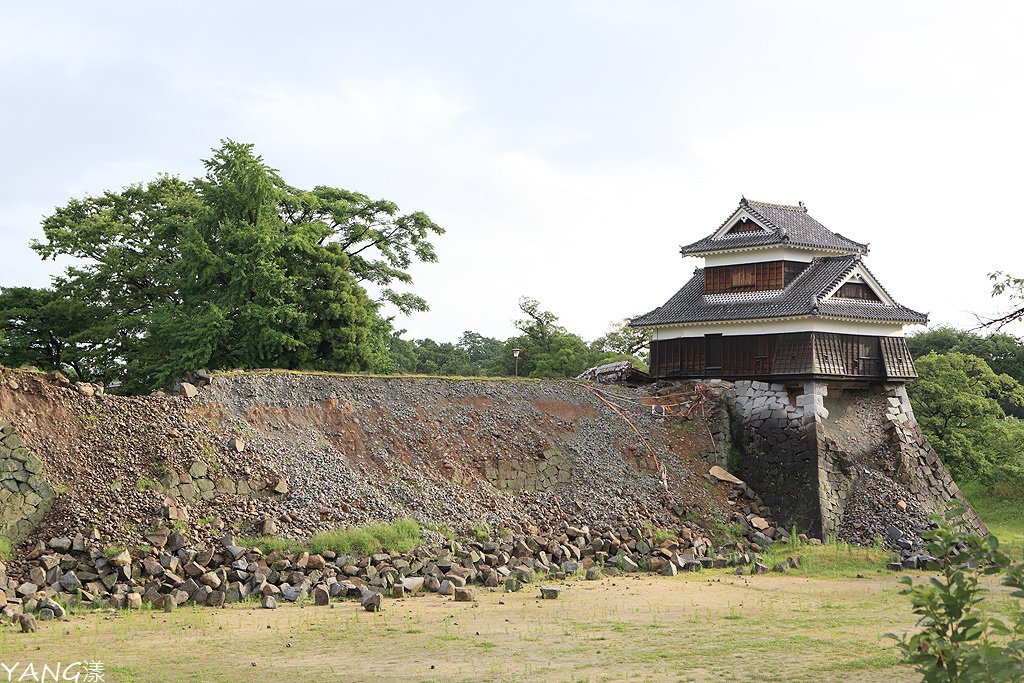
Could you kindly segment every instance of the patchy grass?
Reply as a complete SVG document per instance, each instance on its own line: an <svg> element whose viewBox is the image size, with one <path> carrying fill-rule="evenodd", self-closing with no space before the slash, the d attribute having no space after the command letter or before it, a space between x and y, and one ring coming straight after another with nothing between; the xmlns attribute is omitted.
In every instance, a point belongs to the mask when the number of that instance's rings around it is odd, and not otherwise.
<svg viewBox="0 0 1024 683"><path fill-rule="evenodd" d="M147 478L140 478L136 483L136 489L141 492L145 491L156 490L160 487L155 481Z"/></svg>
<svg viewBox="0 0 1024 683"><path fill-rule="evenodd" d="M482 542L490 540L494 535L490 526L486 521L480 520L479 522L475 523L470 526L470 533L475 540Z"/></svg>
<svg viewBox="0 0 1024 683"><path fill-rule="evenodd" d="M126 548L125 546L118 544L115 544L107 546L103 549L103 553L106 558L111 559L122 553Z"/></svg>
<svg viewBox="0 0 1024 683"><path fill-rule="evenodd" d="M771 569L776 563L785 561L790 557L797 557L800 561L800 568L788 572L810 577L834 579L855 577L859 574L866 576L876 576L887 572L885 566L894 556L893 552L882 547L863 547L840 542L816 545L797 542L792 544L773 544L761 561Z"/></svg>
<svg viewBox="0 0 1024 683"><path fill-rule="evenodd" d="M535 584L512 594L477 590L478 606L435 595L386 601L382 613L368 613L352 601L333 602L334 609L286 604L273 612L242 603L219 609L186 607L169 614L144 610L132 613L80 612L69 622L44 622L36 634L20 634L15 627L0 628L0 648L5 661L66 662L87 658L104 662L107 680L160 682L195 681L294 681L298 680L441 681L541 680L546 681L748 681L898 683L921 680L900 662L893 645L881 634L912 629L915 619L894 577L836 581L789 575L738 577L723 571L665 577L633 574L597 581L567 580L559 600L541 601Z"/></svg>
<svg viewBox="0 0 1024 683"><path fill-rule="evenodd" d="M988 488L976 482L968 482L961 487L964 494L991 531L1006 549L1018 559L1024 554L1024 486L1004 482Z"/></svg>
<svg viewBox="0 0 1024 683"><path fill-rule="evenodd" d="M4 560L8 561L13 559L14 549L14 543L7 537L0 534L0 560Z"/></svg>
<svg viewBox="0 0 1024 683"><path fill-rule="evenodd" d="M335 529L317 534L305 541L300 541L271 536L239 537L239 543L244 546L258 547L265 552L280 551L291 553L307 550L314 553L322 553L329 550L341 554L359 553L368 554L385 551L408 551L421 544L421 529L418 523L410 519L403 519L390 523L373 524L359 527Z"/></svg>

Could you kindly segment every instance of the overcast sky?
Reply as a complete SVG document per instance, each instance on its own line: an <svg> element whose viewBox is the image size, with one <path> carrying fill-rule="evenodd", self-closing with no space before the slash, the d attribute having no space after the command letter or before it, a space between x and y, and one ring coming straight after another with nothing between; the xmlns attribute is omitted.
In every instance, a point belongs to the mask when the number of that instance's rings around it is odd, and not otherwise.
<svg viewBox="0 0 1024 683"><path fill-rule="evenodd" d="M415 268L416 288L433 309L396 322L413 336L455 341L464 329L500 337L510 336L520 295L536 297L571 329L593 339L613 320L658 307L688 279L699 261L679 257L678 246L709 234L732 212L741 196L778 203L805 202L811 214L831 229L872 246L868 264L899 302L931 314L933 324L973 325L973 313L996 313L987 274L998 269L1024 275L1022 219L1016 213L1024 184L1024 3L1018 2L547 2L351 2L1 3L0 13L0 285L45 285L58 266L40 261L28 246L43 216L69 199L172 173L188 178L201 174L201 160L224 136L252 143L295 186L333 185L396 201L406 211L423 210L449 231L436 241L441 262Z"/></svg>

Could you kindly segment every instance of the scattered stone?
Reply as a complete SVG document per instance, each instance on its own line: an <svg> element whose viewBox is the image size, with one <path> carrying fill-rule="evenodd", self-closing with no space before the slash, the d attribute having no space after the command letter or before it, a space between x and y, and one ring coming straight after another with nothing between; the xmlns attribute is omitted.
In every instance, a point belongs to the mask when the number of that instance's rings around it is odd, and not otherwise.
<svg viewBox="0 0 1024 683"><path fill-rule="evenodd" d="M361 602L362 607L367 611L373 612L377 612L381 611L381 594L374 592L368 592L363 598Z"/></svg>
<svg viewBox="0 0 1024 683"><path fill-rule="evenodd" d="M759 531L763 532L771 526L763 517L757 516L753 516L749 521L750 525Z"/></svg>
<svg viewBox="0 0 1024 683"><path fill-rule="evenodd" d="M266 595L261 599L261 604L262 608L267 609L276 609L278 606L277 600L271 595Z"/></svg>
<svg viewBox="0 0 1024 683"><path fill-rule="evenodd" d="M20 614L18 617L19 625L22 633L35 633L37 630L37 623L35 618L29 614Z"/></svg>
<svg viewBox="0 0 1024 683"><path fill-rule="evenodd" d="M127 567L133 562L130 554L127 550L123 550L110 559L110 564L117 567Z"/></svg>
<svg viewBox="0 0 1024 683"><path fill-rule="evenodd" d="M49 547L59 552L64 553L70 550L72 545L72 539L65 537L51 538L48 544Z"/></svg>
<svg viewBox="0 0 1024 683"><path fill-rule="evenodd" d="M468 586L460 587L454 589L454 598L456 602L472 602L475 598L475 589Z"/></svg>
<svg viewBox="0 0 1024 683"><path fill-rule="evenodd" d="M541 599L558 599L560 593L560 589L556 587L549 587L542 586L540 589Z"/></svg>
<svg viewBox="0 0 1024 683"><path fill-rule="evenodd" d="M744 482L720 466L714 465L709 471L709 475L716 481L724 481L731 484L738 485L743 485Z"/></svg>
<svg viewBox="0 0 1024 683"><path fill-rule="evenodd" d="M639 565L631 558L627 555L623 555L618 558L617 565L619 569L625 572L635 572L639 570Z"/></svg>

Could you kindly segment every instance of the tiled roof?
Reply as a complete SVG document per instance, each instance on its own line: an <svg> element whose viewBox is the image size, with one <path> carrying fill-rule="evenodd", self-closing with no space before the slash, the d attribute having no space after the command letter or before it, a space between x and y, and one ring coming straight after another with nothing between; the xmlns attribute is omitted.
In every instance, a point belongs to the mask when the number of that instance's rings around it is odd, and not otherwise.
<svg viewBox="0 0 1024 683"><path fill-rule="evenodd" d="M794 206L765 203L742 198L737 211L745 210L768 229L728 234L715 238L715 234L731 220L732 216L712 234L694 243L681 247L683 255L705 253L733 249L782 244L855 253L867 253L868 245L858 243L828 229L808 214L805 205Z"/></svg>
<svg viewBox="0 0 1024 683"><path fill-rule="evenodd" d="M638 327L684 323L768 319L808 315L848 318L867 321L913 323L927 323L927 316L898 304L894 306L886 303L853 299L823 298L862 262L858 254L833 257L815 258L804 271L783 289L757 292L717 294L704 294L704 269L698 269L692 279L662 306L632 320L631 325Z"/></svg>

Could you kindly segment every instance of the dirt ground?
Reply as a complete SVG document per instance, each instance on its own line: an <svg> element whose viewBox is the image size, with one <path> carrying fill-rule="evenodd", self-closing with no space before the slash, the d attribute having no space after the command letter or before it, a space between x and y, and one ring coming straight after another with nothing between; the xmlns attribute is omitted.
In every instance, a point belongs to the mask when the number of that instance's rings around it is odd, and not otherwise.
<svg viewBox="0 0 1024 683"><path fill-rule="evenodd" d="M0 664L101 661L106 683L137 681L318 681L322 680L455 681L814 681L912 681L920 678L899 663L893 641L881 638L884 633L909 629L915 622L892 574L862 579L819 579L788 575L740 577L719 571L669 578L645 575L563 583L560 600L540 601L536 583L515 594L477 590L478 603L459 603L434 595L386 601L383 613L369 614L352 602L338 602L329 607L286 605L272 612L247 603L224 609L185 608L171 614L143 610L135 613L85 612L66 622L47 622L34 634L23 635L10 628L0 629Z"/></svg>

